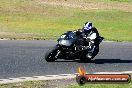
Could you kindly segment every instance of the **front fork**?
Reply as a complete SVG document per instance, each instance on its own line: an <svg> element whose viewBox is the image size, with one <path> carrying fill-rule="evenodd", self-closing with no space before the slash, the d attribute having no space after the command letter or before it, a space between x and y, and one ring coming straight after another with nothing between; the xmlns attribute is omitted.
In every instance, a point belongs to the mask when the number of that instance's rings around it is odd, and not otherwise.
<svg viewBox="0 0 132 88"><path fill-rule="evenodd" d="M61 50L61 46L59 44L55 45L59 48L58 49L56 53L55 58L58 58L60 56Z"/></svg>

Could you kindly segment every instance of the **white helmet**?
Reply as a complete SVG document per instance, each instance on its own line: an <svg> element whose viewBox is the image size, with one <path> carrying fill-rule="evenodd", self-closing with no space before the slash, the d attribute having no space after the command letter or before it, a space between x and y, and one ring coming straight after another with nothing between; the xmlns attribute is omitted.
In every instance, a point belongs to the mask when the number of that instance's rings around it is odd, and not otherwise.
<svg viewBox="0 0 132 88"><path fill-rule="evenodd" d="M84 31L88 31L91 30L91 29L93 26L92 22L86 22L83 27Z"/></svg>

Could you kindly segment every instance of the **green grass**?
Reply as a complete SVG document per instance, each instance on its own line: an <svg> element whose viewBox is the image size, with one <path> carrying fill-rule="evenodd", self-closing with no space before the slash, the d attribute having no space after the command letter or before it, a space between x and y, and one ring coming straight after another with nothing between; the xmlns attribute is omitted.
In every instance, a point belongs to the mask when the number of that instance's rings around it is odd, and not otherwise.
<svg viewBox="0 0 132 88"><path fill-rule="evenodd" d="M132 83L128 83L130 84L86 84L82 86L76 85L74 85L66 87L67 88L132 88Z"/></svg>
<svg viewBox="0 0 132 88"><path fill-rule="evenodd" d="M0 84L0 88L46 88L47 86L50 87L50 86L53 87L55 87L56 85L54 86L52 84L52 82L48 81L27 81L23 82L14 83L4 84ZM132 81L131 83L127 84L129 83L123 84L87 84L80 86L77 84L72 85L74 84L71 84L68 86L69 85L63 86L61 84L59 85L57 84L57 87L58 88L63 88L61 87L66 88L132 88Z"/></svg>
<svg viewBox="0 0 132 88"><path fill-rule="evenodd" d="M127 11L116 9L111 9L107 10L103 9L96 10L90 9L75 8L62 6L57 5L43 4L39 4L33 0L12 0L14 1L8 0L1 0L0 3L0 38L22 39L56 39L63 33L69 30L74 30L80 28L82 28L82 25L88 20L93 22L94 26L98 29L100 33L105 39L105 40L120 41L132 41L132 29L131 31L132 25L132 11ZM96 3L96 1L101 2L114 2L110 0L95 0L92 2ZM126 1L127 3L131 5L132 4L127 2L131 2L131 0L113 0L115 1L119 1L119 3L123 1ZM86 0L81 0L84 1Z"/></svg>
<svg viewBox="0 0 132 88"><path fill-rule="evenodd" d="M0 88L41 88L46 85L44 81L27 81L25 82L14 83L6 84L2 84L1 83Z"/></svg>

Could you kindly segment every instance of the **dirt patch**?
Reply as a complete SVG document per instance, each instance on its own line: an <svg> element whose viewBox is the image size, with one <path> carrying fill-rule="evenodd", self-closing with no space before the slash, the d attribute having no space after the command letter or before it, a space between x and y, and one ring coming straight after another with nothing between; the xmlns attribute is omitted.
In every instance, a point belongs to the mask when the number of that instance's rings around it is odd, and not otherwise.
<svg viewBox="0 0 132 88"><path fill-rule="evenodd" d="M46 37L44 35L37 33L22 33L8 32L0 32L0 40L45 40Z"/></svg>
<svg viewBox="0 0 132 88"><path fill-rule="evenodd" d="M55 5L60 6L62 6L75 8L88 9L97 9L106 10L110 10L114 9L123 11L128 12L132 12L132 5L128 3L113 3L101 2L86 0L88 1L84 0L75 0L77 1L71 0L37 0L36 2L39 4L45 4L57 6Z"/></svg>
<svg viewBox="0 0 132 88"><path fill-rule="evenodd" d="M75 79L62 79L60 80L54 80L46 81L46 83L43 87L42 85L42 88L64 88L71 85L77 84Z"/></svg>

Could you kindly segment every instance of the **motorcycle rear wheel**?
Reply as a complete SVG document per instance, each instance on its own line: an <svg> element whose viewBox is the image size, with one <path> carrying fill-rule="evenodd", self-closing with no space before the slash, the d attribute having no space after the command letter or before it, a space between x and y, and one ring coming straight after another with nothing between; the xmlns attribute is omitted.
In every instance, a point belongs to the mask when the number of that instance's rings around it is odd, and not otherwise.
<svg viewBox="0 0 132 88"><path fill-rule="evenodd" d="M85 62L86 63L91 61L91 58L84 57L80 59L81 62Z"/></svg>

